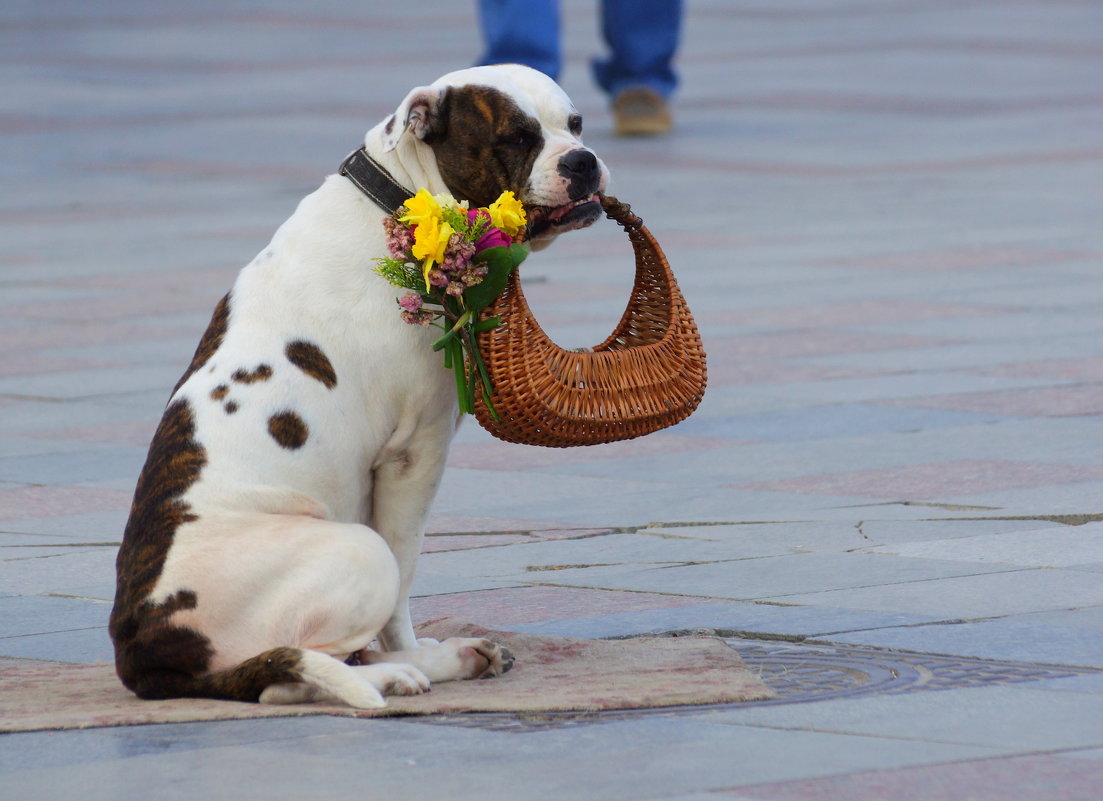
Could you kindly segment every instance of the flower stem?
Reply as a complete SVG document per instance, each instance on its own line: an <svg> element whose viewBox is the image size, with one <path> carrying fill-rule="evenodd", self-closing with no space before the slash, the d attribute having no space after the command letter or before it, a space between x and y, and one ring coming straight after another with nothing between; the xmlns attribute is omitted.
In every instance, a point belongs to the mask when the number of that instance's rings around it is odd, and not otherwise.
<svg viewBox="0 0 1103 801"><path fill-rule="evenodd" d="M468 403L468 392L465 366L461 346L459 340L451 339L448 344L448 349L455 378L459 409L460 413L473 414L473 404Z"/></svg>
<svg viewBox="0 0 1103 801"><path fill-rule="evenodd" d="M471 319L472 311L468 310L458 318L452 328L448 330L446 334L434 342L432 347L434 351L440 351L450 341L454 341L455 338L459 336L460 329Z"/></svg>

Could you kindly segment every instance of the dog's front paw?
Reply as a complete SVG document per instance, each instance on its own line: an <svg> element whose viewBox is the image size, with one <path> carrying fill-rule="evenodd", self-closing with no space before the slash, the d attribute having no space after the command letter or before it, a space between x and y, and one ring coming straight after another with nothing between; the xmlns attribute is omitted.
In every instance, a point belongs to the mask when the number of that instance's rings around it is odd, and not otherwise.
<svg viewBox="0 0 1103 801"><path fill-rule="evenodd" d="M423 671L412 665L400 663L386 662L353 668L363 677L367 679L382 695L417 695L430 691L430 681Z"/></svg>
<svg viewBox="0 0 1103 801"><path fill-rule="evenodd" d="M464 678L490 678L499 676L511 669L514 663L514 657L507 649L485 638L451 638L444 643L454 647L464 666Z"/></svg>

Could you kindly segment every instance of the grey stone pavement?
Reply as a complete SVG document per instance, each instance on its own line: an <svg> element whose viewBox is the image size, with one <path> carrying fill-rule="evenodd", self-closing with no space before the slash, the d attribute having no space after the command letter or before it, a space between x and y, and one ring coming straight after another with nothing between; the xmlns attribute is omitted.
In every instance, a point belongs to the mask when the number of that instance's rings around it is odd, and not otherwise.
<svg viewBox="0 0 1103 801"><path fill-rule="evenodd" d="M450 614L500 629L600 637L714 628L781 693L773 703L590 717L356 720L315 717L0 735L0 799L488 798L537 799L1099 799L1103 770L1103 6L1082 0L693 0L688 7L674 134L658 140L618 141L585 63L599 48L594 2L565 2L567 87L586 117L587 139L612 168L615 194L632 203L665 247L700 324L710 359L710 391L697 414L676 428L634 442L565 451L506 446L470 423L458 435L416 585L418 618ZM105 661L114 554L149 435L219 296L296 205L412 87L474 60L480 47L471 3L10 1L0 6L0 223L0 660ZM541 320L563 345L592 345L612 328L631 282L631 259L618 228L608 223L564 239L526 264L529 294Z"/></svg>

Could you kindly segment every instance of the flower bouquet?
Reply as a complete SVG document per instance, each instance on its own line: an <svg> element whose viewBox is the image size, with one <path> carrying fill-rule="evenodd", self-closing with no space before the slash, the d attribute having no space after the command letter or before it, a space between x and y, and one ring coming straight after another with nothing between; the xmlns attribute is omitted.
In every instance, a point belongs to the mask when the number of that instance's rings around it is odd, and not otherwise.
<svg viewBox="0 0 1103 801"><path fill-rule="evenodd" d="M432 346L444 352L444 367L454 371L460 413L474 413L477 386L486 405L496 417L490 398L493 388L477 343L477 335L501 324L498 316L479 321L480 312L497 299L512 272L528 254L528 246L521 242L527 215L512 191L505 191L488 207L470 209L466 201L458 201L446 194L432 195L423 187L392 216L383 219L390 256L377 259L376 272L392 284L410 290L397 300L403 320L410 324L439 327L444 333Z"/></svg>

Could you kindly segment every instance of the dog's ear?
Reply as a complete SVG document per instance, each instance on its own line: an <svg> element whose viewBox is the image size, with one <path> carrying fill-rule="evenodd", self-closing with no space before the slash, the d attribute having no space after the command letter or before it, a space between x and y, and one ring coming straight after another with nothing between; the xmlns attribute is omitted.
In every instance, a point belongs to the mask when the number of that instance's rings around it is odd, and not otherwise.
<svg viewBox="0 0 1103 801"><path fill-rule="evenodd" d="M426 140L434 133L438 133L441 126L440 106L442 98L442 89L424 86L413 89L406 97L392 116L385 122L383 141L384 151L388 152L394 149L403 135L408 131L419 139Z"/></svg>

